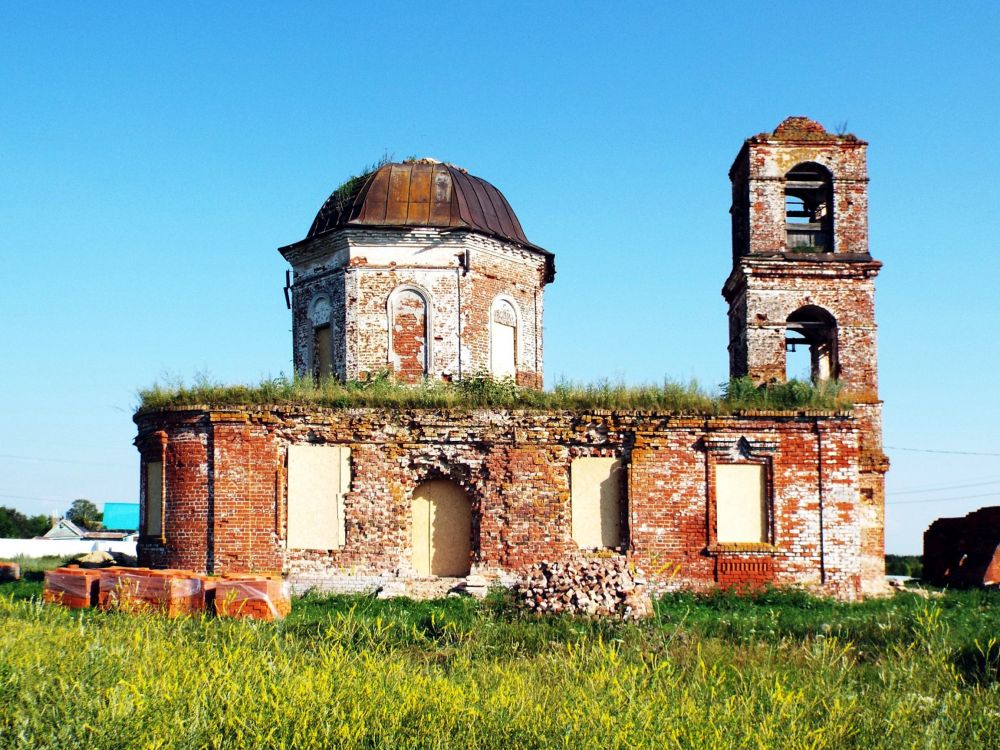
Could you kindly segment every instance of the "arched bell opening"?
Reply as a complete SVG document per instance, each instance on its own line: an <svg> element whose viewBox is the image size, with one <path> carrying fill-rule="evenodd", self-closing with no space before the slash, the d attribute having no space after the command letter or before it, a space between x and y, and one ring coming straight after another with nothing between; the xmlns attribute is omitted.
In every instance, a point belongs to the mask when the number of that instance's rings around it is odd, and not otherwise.
<svg viewBox="0 0 1000 750"><path fill-rule="evenodd" d="M785 175L786 248L792 252L833 252L833 204L832 175L824 166L811 162L805 162L796 166Z"/></svg>
<svg viewBox="0 0 1000 750"><path fill-rule="evenodd" d="M816 384L839 376L839 370L837 354L837 324L835 318L827 311L817 306L809 305L798 309L787 318L785 346L786 352L786 379L804 379L805 375Z"/></svg>

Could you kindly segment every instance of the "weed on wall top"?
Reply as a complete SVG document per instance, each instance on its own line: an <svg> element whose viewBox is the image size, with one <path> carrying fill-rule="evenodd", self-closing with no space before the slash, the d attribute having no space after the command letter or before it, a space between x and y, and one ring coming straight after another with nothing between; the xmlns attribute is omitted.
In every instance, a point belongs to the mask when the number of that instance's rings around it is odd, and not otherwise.
<svg viewBox="0 0 1000 750"><path fill-rule="evenodd" d="M709 393L694 382L683 384L667 380L662 385L626 385L605 380L590 384L560 382L552 390L541 391L517 386L511 378L496 380L485 374L449 383L429 380L413 385L398 382L387 372L365 381L348 381L277 378L264 380L257 384L221 384L201 375L191 386L179 380L166 384L156 383L139 391L138 412L185 406L303 405L333 408L362 407L389 408L505 408L535 410L584 410L588 409L645 410L676 414L721 415L750 411L846 410L851 408L852 400L834 380L817 385L795 380L758 387L748 378L733 379L723 386L720 394Z"/></svg>

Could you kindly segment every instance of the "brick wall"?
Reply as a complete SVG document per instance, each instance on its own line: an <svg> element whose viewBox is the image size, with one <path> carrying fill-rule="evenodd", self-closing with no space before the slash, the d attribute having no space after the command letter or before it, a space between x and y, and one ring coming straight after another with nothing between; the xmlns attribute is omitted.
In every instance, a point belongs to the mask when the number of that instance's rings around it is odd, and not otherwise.
<svg viewBox="0 0 1000 750"><path fill-rule="evenodd" d="M705 419L632 412L409 411L385 412L375 409L328 410L285 408L166 411L139 415L137 444L144 461L155 459L163 435L166 439L164 541L143 537L138 544L141 563L218 572L282 570L294 583L329 588L367 588L413 578L410 505L415 488L427 479L446 478L464 488L472 508L472 570L494 580L509 581L531 563L559 558L577 549L572 539L570 465L577 456L621 457L628 471L626 546L610 553L625 555L646 571L655 590L763 584L802 585L849 600L860 594L864 572L861 563L860 455L856 420L848 416L785 415ZM352 483L345 500L346 544L338 550L288 550L285 544L285 459L288 444L323 442L351 446ZM757 461L768 467L768 540L760 545L721 545L714 542L713 466L717 462Z"/></svg>
<svg viewBox="0 0 1000 750"><path fill-rule="evenodd" d="M1000 507L994 506L980 509L960 518L942 518L935 520L924 533L923 570L924 579L936 585L959 587L995 585L1000 582Z"/></svg>
<svg viewBox="0 0 1000 750"><path fill-rule="evenodd" d="M292 294L293 354L297 373L313 372L313 328L328 318L334 337L334 374L341 379L361 379L387 368L398 372L403 380L415 379L415 352L402 351L415 340L416 330L399 336L389 328L394 307L402 290L411 290L425 298L428 307L426 352L429 377L454 378L490 370L490 310L499 296L509 300L517 316L517 379L520 384L540 388L543 382L542 347L542 297L546 261L542 254L472 232L418 228L405 230L387 229L347 229L323 235L286 253L295 273ZM325 317L315 315L315 301L321 297L329 301L330 313Z"/></svg>

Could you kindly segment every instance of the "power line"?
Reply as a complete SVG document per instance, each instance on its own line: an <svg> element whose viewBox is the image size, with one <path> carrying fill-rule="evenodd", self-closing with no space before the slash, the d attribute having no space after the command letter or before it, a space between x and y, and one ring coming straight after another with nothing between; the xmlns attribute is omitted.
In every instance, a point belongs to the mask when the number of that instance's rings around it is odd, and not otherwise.
<svg viewBox="0 0 1000 750"><path fill-rule="evenodd" d="M66 459L61 459L44 457L28 456L9 454L0 454L0 458L37 462L58 463L84 465L92 465L111 466L125 468L126 464L108 462ZM130 463L127 468L134 468Z"/></svg>
<svg viewBox="0 0 1000 750"><path fill-rule="evenodd" d="M925 453L954 455L977 456L1000 457L1000 453L994 452L983 452L963 451L902 447L885 445L885 448L889 450Z"/></svg>
<svg viewBox="0 0 1000 750"><path fill-rule="evenodd" d="M69 496L57 498L55 497L28 496L13 494L0 493L0 498L27 500L46 502L66 503L79 498L74 498L70 499ZM102 502L121 502L134 503L136 500L122 501L118 501L106 500Z"/></svg>
<svg viewBox="0 0 1000 750"><path fill-rule="evenodd" d="M63 503L68 501L64 498L53 498L32 496L28 496L12 494L4 494L0 493L0 498L37 501L44 502L48 502Z"/></svg>
<svg viewBox="0 0 1000 750"><path fill-rule="evenodd" d="M905 495L940 491L956 489L960 489L984 486L995 484L1000 484L1000 479L994 480L959 485L943 486L932 488L903 490L889 493L887 495L893 497L901 495Z"/></svg>
<svg viewBox="0 0 1000 750"><path fill-rule="evenodd" d="M997 497L1000 492L992 492L988 493L968 496L961 496L942 498L933 498L901 501L887 502L886 505L914 504L931 503L951 501L975 499L989 497Z"/></svg>

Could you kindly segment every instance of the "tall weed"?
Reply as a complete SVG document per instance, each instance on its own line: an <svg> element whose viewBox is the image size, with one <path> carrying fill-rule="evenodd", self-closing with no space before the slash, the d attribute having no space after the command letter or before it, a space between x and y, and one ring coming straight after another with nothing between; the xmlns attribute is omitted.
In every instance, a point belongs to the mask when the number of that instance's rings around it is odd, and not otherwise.
<svg viewBox="0 0 1000 750"><path fill-rule="evenodd" d="M952 593L933 603L912 595L849 606L792 592L766 591L755 597L675 595L659 601L655 618L641 624L520 615L497 596L484 606L467 599L416 602L358 597L306 597L284 622L268 623L70 611L0 593L0 748L275 748L746 747L767 748L1000 747L1000 693L990 675L997 647L989 641L1000 620L1000 597ZM969 677L961 658L979 643L980 676Z"/></svg>

